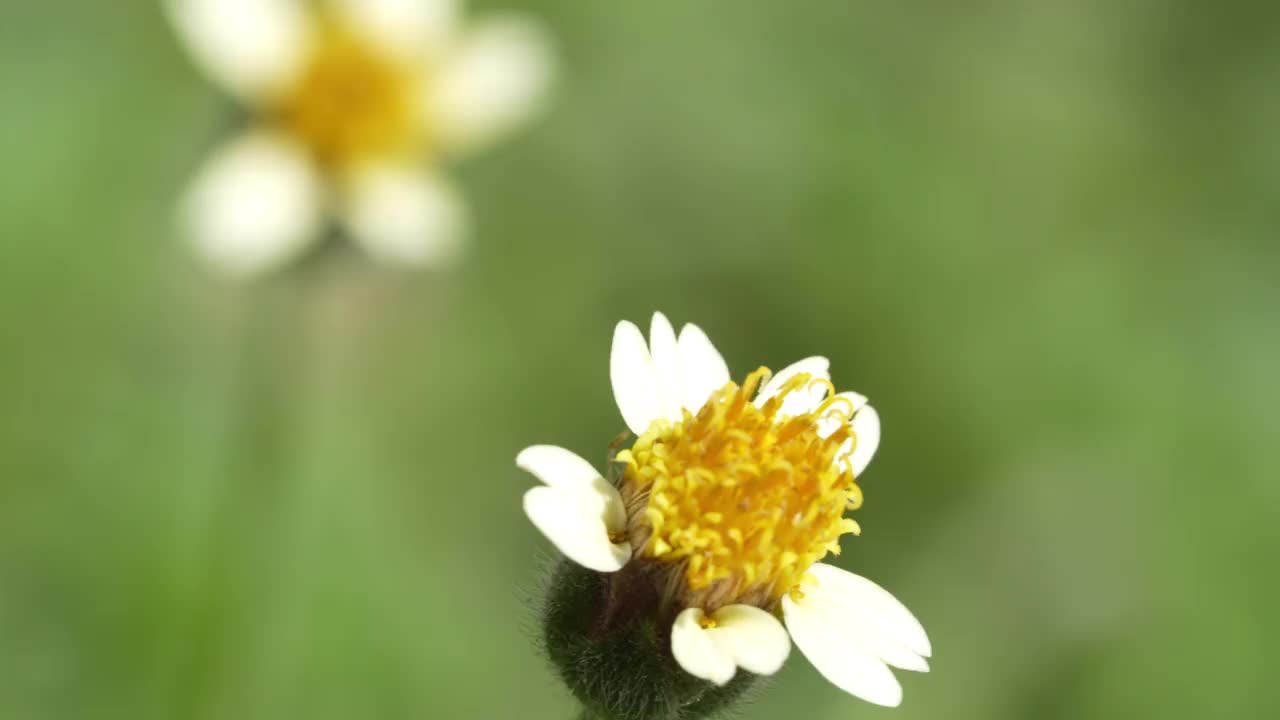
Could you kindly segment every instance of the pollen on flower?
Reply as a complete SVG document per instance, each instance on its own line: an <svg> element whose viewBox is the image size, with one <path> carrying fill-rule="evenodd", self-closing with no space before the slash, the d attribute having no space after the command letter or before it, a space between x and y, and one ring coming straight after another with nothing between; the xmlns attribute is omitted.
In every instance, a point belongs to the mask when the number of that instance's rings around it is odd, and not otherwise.
<svg viewBox="0 0 1280 720"><path fill-rule="evenodd" d="M309 59L293 89L283 100L277 112L280 124L308 147L319 163L328 166L345 166L372 156L409 155L424 144L422 112L418 98L424 80L420 69L389 54L356 33L332 21L326 21L316 36Z"/></svg>
<svg viewBox="0 0 1280 720"><path fill-rule="evenodd" d="M835 397L829 383L800 373L786 381L779 392L758 408L751 400L770 371L764 367L749 375L741 386L731 382L713 393L696 415L686 411L681 422L657 421L616 459L624 464L623 493L633 511L631 523L646 539L640 554L659 562L682 565L685 586L707 607L745 601L767 606L797 588L812 564L828 553L838 553L841 535L860 532L857 523L843 514L860 506L863 498L842 448L854 435L847 421L855 409L843 398ZM788 394L825 385L829 397L811 412L789 417L779 413ZM821 432L825 420L838 420L835 429Z"/></svg>

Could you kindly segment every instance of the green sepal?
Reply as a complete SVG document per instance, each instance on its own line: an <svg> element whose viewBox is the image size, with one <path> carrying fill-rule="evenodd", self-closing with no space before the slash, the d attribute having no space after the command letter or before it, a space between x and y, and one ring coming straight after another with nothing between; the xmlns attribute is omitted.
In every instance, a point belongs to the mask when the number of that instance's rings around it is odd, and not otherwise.
<svg viewBox="0 0 1280 720"><path fill-rule="evenodd" d="M681 608L671 607L656 589L660 584L635 562L617 573L601 574L564 560L555 570L548 587L543 616L544 647L556 671L584 708L583 720L699 720L713 717L737 704L758 678L742 670L723 688L689 675L671 656L669 635L675 615Z"/></svg>

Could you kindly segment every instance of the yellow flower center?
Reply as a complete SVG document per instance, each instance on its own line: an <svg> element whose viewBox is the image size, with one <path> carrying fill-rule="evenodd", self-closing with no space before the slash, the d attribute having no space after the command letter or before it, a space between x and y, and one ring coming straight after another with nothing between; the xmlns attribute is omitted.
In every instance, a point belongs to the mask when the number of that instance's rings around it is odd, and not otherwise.
<svg viewBox="0 0 1280 720"><path fill-rule="evenodd" d="M860 532L857 523L843 514L860 506L863 498L841 446L854 437L847 421L855 410L846 399L835 397L829 382L802 373L788 379L778 393L758 407L752 400L770 370L761 367L739 386L731 382L714 392L695 416L686 410L682 422L657 421L616 459L626 464L622 487L638 537L645 539L641 554L661 562L682 564L685 585L706 607L744 601L767 607L798 586L808 568L829 552L838 553L840 535ZM779 412L791 392L806 392L815 384L826 387L829 397L811 412L788 417ZM819 431L824 418L839 426L825 434Z"/></svg>
<svg viewBox="0 0 1280 720"><path fill-rule="evenodd" d="M286 130L306 144L318 162L327 167L348 166L370 157L411 155L425 145L423 111L420 101L425 80L422 69L385 52L354 32L331 20L322 21L309 59L292 91L285 97L278 111L278 120Z"/></svg>

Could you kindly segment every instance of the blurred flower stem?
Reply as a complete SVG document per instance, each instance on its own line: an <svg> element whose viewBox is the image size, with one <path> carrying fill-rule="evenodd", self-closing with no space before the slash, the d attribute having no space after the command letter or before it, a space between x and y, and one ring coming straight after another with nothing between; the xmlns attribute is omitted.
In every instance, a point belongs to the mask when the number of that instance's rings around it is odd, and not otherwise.
<svg viewBox="0 0 1280 720"><path fill-rule="evenodd" d="M267 709L290 715L309 702L299 668L306 660L310 626L307 614L315 612L314 577L340 587L347 582L332 575L330 551L343 534L341 513L359 512L348 507L348 488L373 476L366 423L358 420L367 397L365 380L395 326L405 293L395 278L339 256L313 262L268 282L246 287L219 287L206 303L214 335L202 346L220 375L209 406L212 459L208 475L183 487L182 511L173 559L184 580L188 608L181 632L158 659L157 671L171 691L166 701L170 716L201 718L223 714L215 709L234 697L246 712Z"/></svg>

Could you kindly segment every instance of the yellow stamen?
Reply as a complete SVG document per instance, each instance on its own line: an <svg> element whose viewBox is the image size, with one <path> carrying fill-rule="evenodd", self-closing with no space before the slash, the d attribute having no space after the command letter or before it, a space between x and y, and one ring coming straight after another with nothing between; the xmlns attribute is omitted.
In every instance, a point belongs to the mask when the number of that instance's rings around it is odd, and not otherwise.
<svg viewBox="0 0 1280 720"><path fill-rule="evenodd" d="M713 393L696 415L686 411L682 422L655 421L630 450L617 454L626 461L623 479L624 493L630 497L648 496L643 510L632 517L650 530L642 555L664 562L683 563L687 587L696 592L722 580L731 584L721 600L755 590L770 602L796 589L813 563L838 547L839 536L859 531L856 521L842 517L845 511L860 506L863 497L848 464L836 456L853 434L847 420L854 410L847 398L835 398L831 383L802 373L787 380L778 393L758 408L751 400L770 372L763 367L747 377L741 387L732 382ZM813 386L822 387L829 397L811 412L795 416L778 416L784 400L792 392L807 392ZM833 418L833 414L845 420L825 438L818 434L819 421Z"/></svg>
<svg viewBox="0 0 1280 720"><path fill-rule="evenodd" d="M823 378L815 378L807 385L811 389L816 387L824 390L824 396L829 399L814 413L820 416L822 410L833 400L837 392L833 384L830 380Z"/></svg>
<svg viewBox="0 0 1280 720"><path fill-rule="evenodd" d="M277 120L286 130L305 144L319 163L325 166L348 166L371 157L388 156L410 156L425 146L423 111L420 101L425 80L419 67L396 58L357 34L330 19L322 19L309 59L296 84L276 110Z"/></svg>

